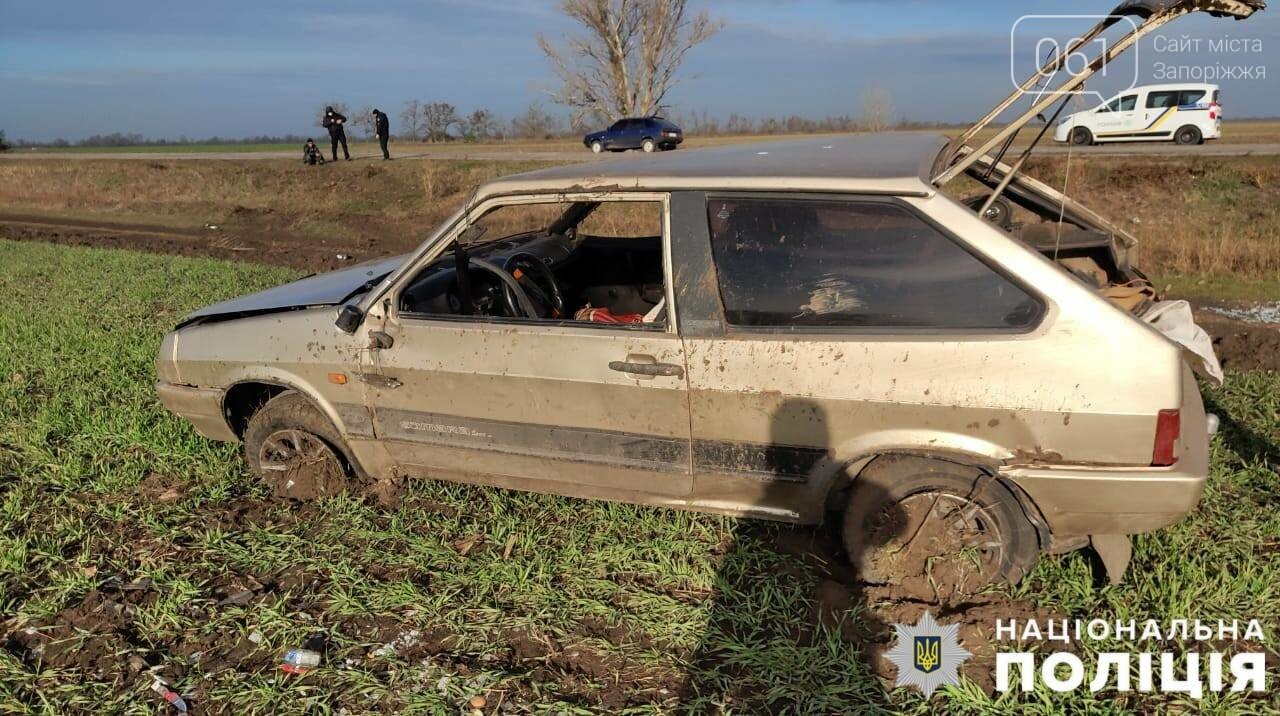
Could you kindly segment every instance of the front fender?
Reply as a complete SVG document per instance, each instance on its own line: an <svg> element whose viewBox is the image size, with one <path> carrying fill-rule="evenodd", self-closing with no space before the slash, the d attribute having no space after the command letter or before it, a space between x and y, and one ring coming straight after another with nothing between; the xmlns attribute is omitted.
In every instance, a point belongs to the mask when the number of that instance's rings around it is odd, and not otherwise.
<svg viewBox="0 0 1280 716"><path fill-rule="evenodd" d="M372 421L362 404L336 404L324 395L317 387L315 383L298 373L277 367L261 366L254 366L241 371L235 378L228 382L223 394L224 398L236 387L251 383L273 385L292 390L304 396L331 421L342 435L372 435ZM227 411L224 404L224 416Z"/></svg>

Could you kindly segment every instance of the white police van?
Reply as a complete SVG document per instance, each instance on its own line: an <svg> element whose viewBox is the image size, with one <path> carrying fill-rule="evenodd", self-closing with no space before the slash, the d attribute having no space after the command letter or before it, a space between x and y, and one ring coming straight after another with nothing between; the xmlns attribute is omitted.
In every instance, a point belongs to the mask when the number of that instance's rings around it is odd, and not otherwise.
<svg viewBox="0 0 1280 716"><path fill-rule="evenodd" d="M1108 142L1149 141L1172 141L1181 145L1201 144L1205 141L1221 137L1222 108L1219 86L1207 84L1168 84L1135 87L1116 96L1093 109L1071 114L1062 119L1055 131L1055 140L1082 146Z"/></svg>

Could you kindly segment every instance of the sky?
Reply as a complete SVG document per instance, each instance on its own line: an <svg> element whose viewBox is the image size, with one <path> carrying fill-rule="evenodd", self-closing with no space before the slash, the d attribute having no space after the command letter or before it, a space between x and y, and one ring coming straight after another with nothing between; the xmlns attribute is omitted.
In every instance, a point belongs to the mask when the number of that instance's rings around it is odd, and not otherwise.
<svg viewBox="0 0 1280 716"><path fill-rule="evenodd" d="M405 100L447 101L465 112L483 106L506 120L537 100L556 112L547 95L555 80L534 39L539 32L560 46L574 28L558 11L558 0L380 0L373 2L314 0L221 0L211 3L122 0L0 0L0 127L9 137L37 141L132 131L154 138L315 134L315 115L326 102L343 101L350 107L377 106L390 114L394 127ZM896 0L690 0L724 22L723 31L691 52L668 99L669 115L828 116L861 114L861 98L872 85L888 91L895 118L945 122L974 121L1011 90L1011 64L1029 68L1040 38L1067 39L1092 24L1088 19L1024 19L1025 14L1107 14L1116 0ZM1136 57L1090 85L1092 105L1133 82L1150 83L1174 67L1236 74L1221 80L1228 117L1280 117L1280 6L1243 23L1200 16L1174 22L1143 43ZM1234 48L1211 50L1209 42L1226 38L1247 40ZM1170 41L1185 37L1201 45L1172 52Z"/></svg>

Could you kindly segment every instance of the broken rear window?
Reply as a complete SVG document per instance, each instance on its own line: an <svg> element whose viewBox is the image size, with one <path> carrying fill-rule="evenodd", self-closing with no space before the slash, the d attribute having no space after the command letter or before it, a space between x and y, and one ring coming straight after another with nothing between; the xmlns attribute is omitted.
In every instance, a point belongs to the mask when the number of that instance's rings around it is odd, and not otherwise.
<svg viewBox="0 0 1280 716"><path fill-rule="evenodd" d="M894 203L858 201L735 198L710 200L708 210L713 249L727 321L736 326L779 328L828 327L865 327L911 329L1020 330L1035 326L1042 312L1041 303L919 217Z"/></svg>

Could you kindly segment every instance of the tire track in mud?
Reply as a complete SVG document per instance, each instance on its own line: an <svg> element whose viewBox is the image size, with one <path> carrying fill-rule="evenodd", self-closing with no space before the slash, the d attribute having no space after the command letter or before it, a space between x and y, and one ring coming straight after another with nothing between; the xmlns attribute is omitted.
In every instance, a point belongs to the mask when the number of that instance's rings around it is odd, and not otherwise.
<svg viewBox="0 0 1280 716"><path fill-rule="evenodd" d="M311 272L329 271L363 261L404 252L404 248L371 253L276 229L244 227L193 228L124 222L111 222L18 214L0 213L0 237L16 240L39 241L63 245L121 249L179 256L202 257L288 267Z"/></svg>

